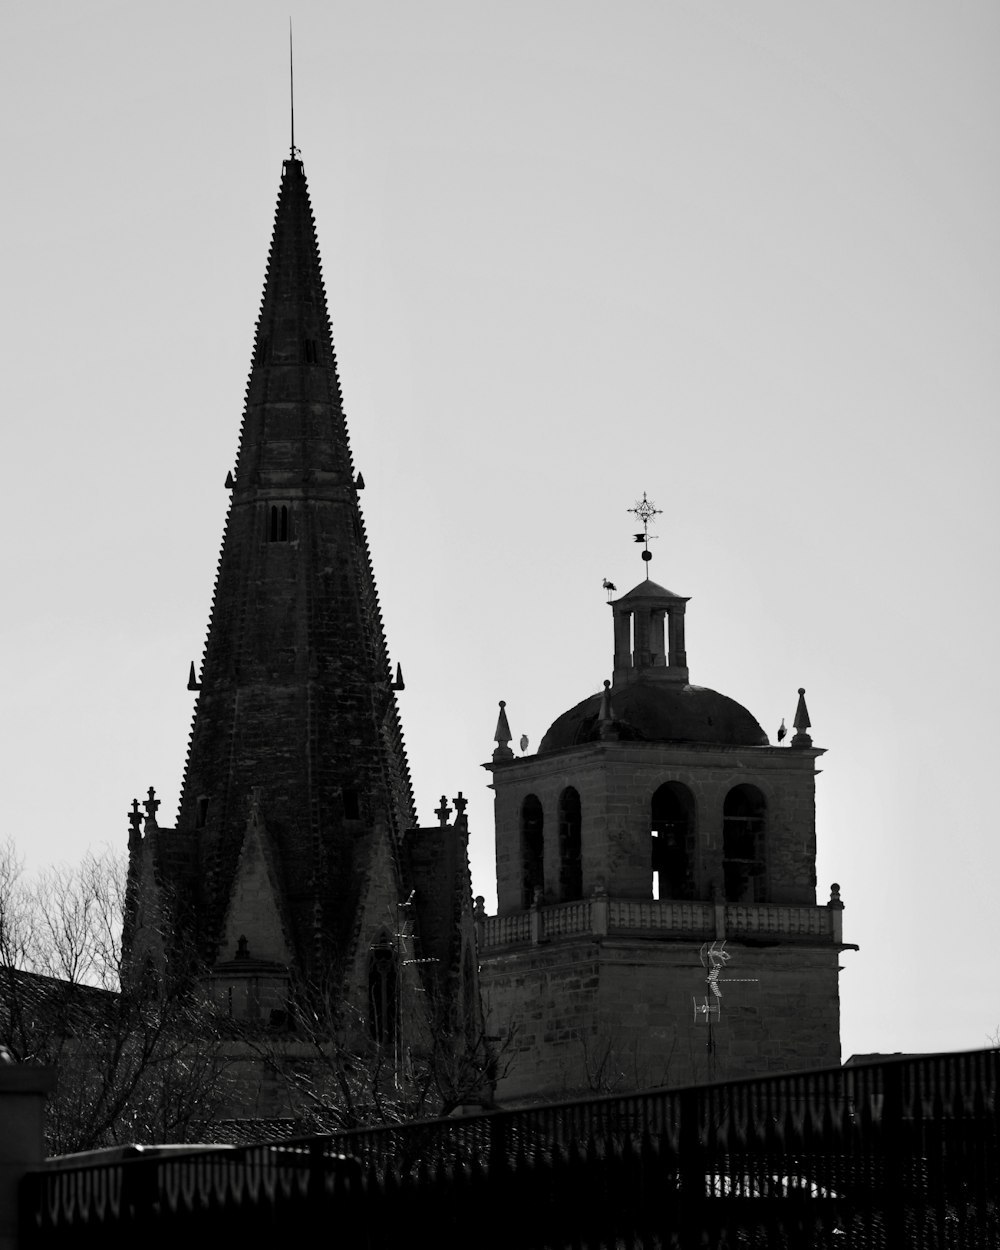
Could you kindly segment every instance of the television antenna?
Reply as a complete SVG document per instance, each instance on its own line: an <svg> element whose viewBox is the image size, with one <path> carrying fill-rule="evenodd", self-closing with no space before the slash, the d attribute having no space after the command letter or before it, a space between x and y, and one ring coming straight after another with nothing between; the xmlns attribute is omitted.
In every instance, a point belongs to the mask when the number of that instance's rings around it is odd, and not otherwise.
<svg viewBox="0 0 1000 1250"><path fill-rule="evenodd" d="M705 971L706 992L701 1002L693 997L694 1023L704 1022L707 1026L706 1050L709 1057L710 1074L714 1076L716 1050L714 1028L721 1020L722 976L732 955L725 949L727 943L723 940L703 944L700 951L700 961ZM743 983L756 982L759 978L736 978L726 977L725 983Z"/></svg>

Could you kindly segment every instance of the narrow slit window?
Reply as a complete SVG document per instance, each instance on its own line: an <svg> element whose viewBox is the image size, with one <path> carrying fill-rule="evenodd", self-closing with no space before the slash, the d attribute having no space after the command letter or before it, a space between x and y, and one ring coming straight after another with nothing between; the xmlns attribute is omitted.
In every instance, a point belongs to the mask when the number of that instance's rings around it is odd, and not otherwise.
<svg viewBox="0 0 1000 1250"><path fill-rule="evenodd" d="M269 543L288 542L290 537L290 508L286 505L272 505L267 516L266 536Z"/></svg>

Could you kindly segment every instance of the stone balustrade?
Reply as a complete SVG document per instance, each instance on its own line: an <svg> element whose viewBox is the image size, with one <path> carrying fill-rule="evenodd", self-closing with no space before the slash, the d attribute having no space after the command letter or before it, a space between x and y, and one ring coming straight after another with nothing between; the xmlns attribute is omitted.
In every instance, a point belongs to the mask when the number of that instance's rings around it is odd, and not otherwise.
<svg viewBox="0 0 1000 1250"><path fill-rule="evenodd" d="M641 900L613 898L598 893L590 898L549 906L541 906L504 916L484 917L483 944L486 950L540 943L569 937L641 934L701 941L754 938L840 943L842 910L832 906L776 904L731 904L710 902Z"/></svg>

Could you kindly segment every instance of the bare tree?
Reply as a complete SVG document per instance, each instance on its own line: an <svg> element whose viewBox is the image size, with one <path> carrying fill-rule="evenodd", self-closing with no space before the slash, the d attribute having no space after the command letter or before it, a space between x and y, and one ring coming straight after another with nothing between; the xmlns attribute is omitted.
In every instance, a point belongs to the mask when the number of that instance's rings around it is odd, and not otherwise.
<svg viewBox="0 0 1000 1250"><path fill-rule="evenodd" d="M591 1092L599 1094L620 1093L663 1086L669 1083L673 1057L677 1042L675 1035L667 1055L654 1061L643 1057L637 1039L623 1040L615 1027L607 1027L594 1034L578 1033L577 1038L582 1049L586 1088Z"/></svg>
<svg viewBox="0 0 1000 1250"><path fill-rule="evenodd" d="M122 927L126 865L114 854L87 855L78 868L53 868L26 877L12 842L0 843L0 1041L18 1061L56 1065L59 1085L48 1109L48 1145L55 1154L129 1142L212 1140L215 1121L263 1114L294 1122L300 1131L328 1131L447 1114L462 1104L489 1102L496 1082L508 1068L515 1049L513 1034L501 1040L486 1037L480 1011L455 1011L447 994L436 1007L431 981L410 991L423 1005L398 1003L398 1029L376 1039L368 1015L345 1003L340 987L293 981L289 1017L283 1027L224 1018L214 1012L199 989L198 966L191 953L176 950L176 937L165 943L182 975L138 979L123 974Z"/></svg>
<svg viewBox="0 0 1000 1250"><path fill-rule="evenodd" d="M302 982L293 985L289 1027L279 1030L246 1024L240 1036L247 1050L255 1055L284 1091L285 1111L305 1131L331 1131L382 1124L402 1123L422 1117L447 1115L463 1104L490 1105L496 1081L508 1071L515 1049L513 1032L503 1039L487 1037L479 1015L461 1021L453 1011L430 1011L417 1025L415 1012L410 1014L405 1040L399 1032L376 1039L362 1012L344 1002L339 990Z"/></svg>
<svg viewBox="0 0 1000 1250"><path fill-rule="evenodd" d="M11 841L0 843L0 1041L17 1061L57 1066L59 1086L48 1107L48 1147L55 1154L126 1142L181 1141L202 1137L226 1100L224 1040L215 1021L192 995L190 984L123 985L121 934L125 871L123 860L110 853L86 856L78 868L53 868L27 878Z"/></svg>

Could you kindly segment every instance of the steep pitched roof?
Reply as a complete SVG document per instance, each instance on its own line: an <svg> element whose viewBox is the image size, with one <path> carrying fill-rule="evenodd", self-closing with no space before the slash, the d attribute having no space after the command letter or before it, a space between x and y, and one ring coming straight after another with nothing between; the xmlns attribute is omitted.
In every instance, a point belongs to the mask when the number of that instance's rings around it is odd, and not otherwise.
<svg viewBox="0 0 1000 1250"><path fill-rule="evenodd" d="M204 956L215 961L236 876L251 792L259 787L297 959L303 972L323 971L351 946L359 876L357 832L371 826L376 811L387 816L394 840L415 822L408 770L347 432L313 218L302 162L290 158L283 168L241 432L233 492L221 552L178 818L178 831L198 830L197 930Z"/></svg>

